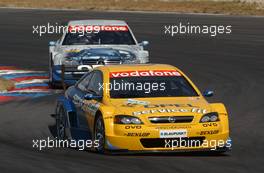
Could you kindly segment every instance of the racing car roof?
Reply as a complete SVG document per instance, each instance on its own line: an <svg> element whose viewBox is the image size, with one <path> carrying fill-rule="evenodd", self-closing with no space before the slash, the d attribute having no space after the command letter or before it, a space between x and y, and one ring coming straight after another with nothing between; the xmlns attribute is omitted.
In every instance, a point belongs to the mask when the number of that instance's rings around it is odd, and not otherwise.
<svg viewBox="0 0 264 173"><path fill-rule="evenodd" d="M127 23L125 21L117 20L72 20L74 21L69 21L68 25L111 25L109 26L114 25L123 26L127 26Z"/></svg>
<svg viewBox="0 0 264 173"><path fill-rule="evenodd" d="M138 70L136 71L145 70L174 70L178 71L182 73L179 69L171 65L165 64L122 64L120 65L110 65L97 67L97 69L104 71L113 72L130 71L131 71Z"/></svg>

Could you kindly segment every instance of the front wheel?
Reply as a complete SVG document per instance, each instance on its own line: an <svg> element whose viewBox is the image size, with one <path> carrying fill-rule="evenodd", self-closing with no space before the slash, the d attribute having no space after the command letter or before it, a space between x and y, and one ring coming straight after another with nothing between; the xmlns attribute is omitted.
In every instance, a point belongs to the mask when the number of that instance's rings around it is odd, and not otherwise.
<svg viewBox="0 0 264 173"><path fill-rule="evenodd" d="M53 74L51 73L53 73L51 69L49 72L49 85L51 89L55 88L54 82L53 79Z"/></svg>
<svg viewBox="0 0 264 173"><path fill-rule="evenodd" d="M97 148L96 147L97 152L102 153L106 152L105 151L105 128L102 116L100 115L98 116L97 117L95 123L94 136L94 140L98 140L98 144L99 144Z"/></svg>
<svg viewBox="0 0 264 173"><path fill-rule="evenodd" d="M56 89L57 87L57 86L53 78L53 61L51 57L50 61L49 70L49 85L51 89Z"/></svg>

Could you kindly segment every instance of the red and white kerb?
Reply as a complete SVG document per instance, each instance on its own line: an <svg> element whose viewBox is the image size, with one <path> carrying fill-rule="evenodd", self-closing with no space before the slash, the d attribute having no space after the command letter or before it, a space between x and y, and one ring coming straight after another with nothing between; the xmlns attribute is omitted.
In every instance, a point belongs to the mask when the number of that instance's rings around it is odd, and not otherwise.
<svg viewBox="0 0 264 173"><path fill-rule="evenodd" d="M68 29L69 32L84 31L91 31L89 32L94 31L128 31L128 27L126 26L116 26L108 25L110 26L100 25L75 25L73 26L69 26Z"/></svg>
<svg viewBox="0 0 264 173"><path fill-rule="evenodd" d="M145 70L143 71L126 71L114 72L110 72L110 78L114 78L131 77L139 77L156 76L181 76L181 75L178 71L174 70Z"/></svg>

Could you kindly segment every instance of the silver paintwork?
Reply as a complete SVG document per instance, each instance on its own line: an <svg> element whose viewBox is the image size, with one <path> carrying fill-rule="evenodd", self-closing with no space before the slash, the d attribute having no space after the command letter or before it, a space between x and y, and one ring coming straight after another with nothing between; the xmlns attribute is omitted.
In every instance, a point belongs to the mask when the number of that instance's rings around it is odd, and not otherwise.
<svg viewBox="0 0 264 173"><path fill-rule="evenodd" d="M111 48L119 50L129 51L134 54L135 54L138 60L137 62L144 63L148 63L149 61L149 52L145 50L144 49L145 42L141 43L138 43L134 35L129 27L126 23L126 22L118 20L80 20L76 21L70 21L67 26L78 25L110 25L127 26L136 44L134 45L66 45L68 46L62 45L62 43L66 35L66 31L63 35L62 38L55 42L50 42L49 46L49 50L50 60L52 60L54 66L55 65L60 65L63 63L66 52L77 51L84 50L82 49L97 48Z"/></svg>

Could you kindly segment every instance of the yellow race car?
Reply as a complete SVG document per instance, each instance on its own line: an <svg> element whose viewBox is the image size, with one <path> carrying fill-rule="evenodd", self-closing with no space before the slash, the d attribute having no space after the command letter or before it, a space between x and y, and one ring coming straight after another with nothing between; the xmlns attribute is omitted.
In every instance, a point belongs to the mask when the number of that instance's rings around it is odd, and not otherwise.
<svg viewBox="0 0 264 173"><path fill-rule="evenodd" d="M190 151L211 151L224 152L231 149L231 140L229 136L229 131L228 114L225 107L222 103L208 103L204 97L209 97L213 95L213 91L207 91L202 94L198 89L184 73L174 66L161 64L154 64L134 65L117 65L101 66L86 74L73 86L70 87L66 90L65 95L57 98L56 114L57 139L74 141L89 140L87 148L93 148L101 153L109 151L114 152L167 152Z"/></svg>

